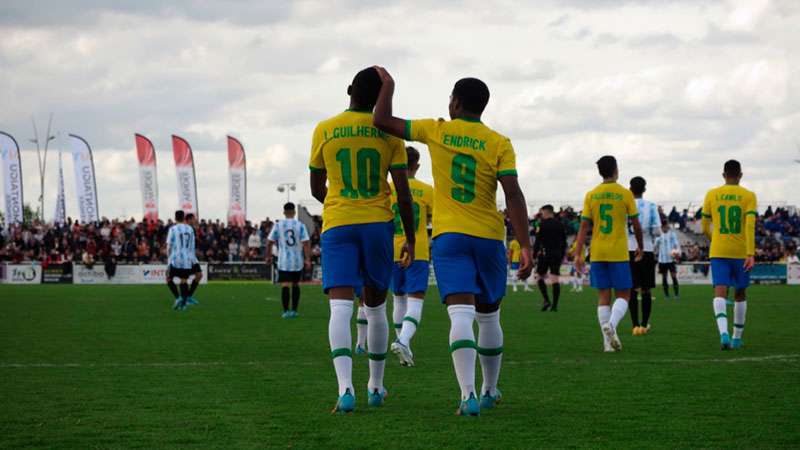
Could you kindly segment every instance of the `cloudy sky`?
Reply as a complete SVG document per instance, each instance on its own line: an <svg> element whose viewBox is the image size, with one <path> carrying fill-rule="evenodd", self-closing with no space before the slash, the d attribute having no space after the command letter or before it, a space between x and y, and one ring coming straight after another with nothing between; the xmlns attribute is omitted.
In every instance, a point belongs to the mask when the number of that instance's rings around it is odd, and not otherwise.
<svg viewBox="0 0 800 450"><path fill-rule="evenodd" d="M746 185L755 190L762 202L798 204L800 121L800 2L790 0L670 1L577 0L529 2L494 1L254 1L50 0L3 0L0 11L0 129L14 135L23 147L26 201L35 203L38 193L38 173L30 119L35 116L41 131L52 111L58 136L54 148L65 147L68 132L84 136L94 147L102 216L141 216L133 133L148 135L157 148L161 215L177 208L176 184L169 136L174 133L186 137L195 150L201 216L224 218L227 205L226 134L240 138L248 152L249 218L275 217L285 196L275 191L279 182L297 182L295 198L318 212L321 207L311 199L306 170L312 130L317 122L347 108L346 87L357 70L377 63L386 66L397 80L395 114L413 118L446 116L449 91L458 77L475 76L485 80L493 93L483 121L511 138L516 150L522 186L530 203L577 203L597 179L592 162L605 153L619 158L623 181L640 174L649 180L649 198L670 205L701 201L705 190L720 182L721 163L732 157L743 161ZM50 154L44 212L53 215L57 158ZM68 214L77 215L69 158L65 160ZM421 179L430 179L429 158L423 154Z"/></svg>

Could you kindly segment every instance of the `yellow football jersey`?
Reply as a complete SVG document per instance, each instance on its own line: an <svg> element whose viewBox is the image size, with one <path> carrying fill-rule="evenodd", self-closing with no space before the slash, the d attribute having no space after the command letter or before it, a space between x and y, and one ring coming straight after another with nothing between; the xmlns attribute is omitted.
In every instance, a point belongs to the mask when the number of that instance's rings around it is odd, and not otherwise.
<svg viewBox="0 0 800 450"><path fill-rule="evenodd" d="M519 263L520 259L521 248L519 242L514 238L509 244L508 249L511 253L511 257L510 262L515 263Z"/></svg>
<svg viewBox="0 0 800 450"><path fill-rule="evenodd" d="M749 256L753 256L755 251L755 224L757 217L757 201L754 193L738 185L723 185L709 191L705 198L702 210L703 216L702 223L704 232L711 238L710 257L715 258L733 258L742 259ZM713 224L713 231L709 232L709 219Z"/></svg>
<svg viewBox="0 0 800 450"><path fill-rule="evenodd" d="M515 156L510 140L489 128L481 122L458 119L450 121L426 119L406 121L405 139L427 143L431 156L436 210L433 216L433 236L453 232L503 241L506 233L502 214L498 211L496 203L497 178L506 175L516 175Z"/></svg>
<svg viewBox="0 0 800 450"><path fill-rule="evenodd" d="M427 229L428 219L432 215L434 202L433 197L433 188L429 185L414 178L409 178L409 185L412 196L413 204L415 236L416 236L415 251L415 260L429 261L430 257L430 249ZM391 184L392 200L392 208L395 214L394 261L400 261L402 246L405 241L405 235L402 224L397 203L396 192L393 182Z"/></svg>
<svg viewBox="0 0 800 450"><path fill-rule="evenodd" d="M613 183L602 183L586 194L583 209L581 214L582 220L591 221L593 226L590 250L590 257L592 262L620 262L629 260L627 227L628 217L638 217L638 212L633 195L630 191L614 181Z"/></svg>
<svg viewBox="0 0 800 450"><path fill-rule="evenodd" d="M328 190L323 207L323 232L336 226L391 221L393 216L390 199L390 190L387 175L390 168L407 168L407 154L402 140L384 133L373 126L373 115L371 111L348 110L340 114L319 123L314 131L309 166L311 171L326 170L328 180Z"/></svg>

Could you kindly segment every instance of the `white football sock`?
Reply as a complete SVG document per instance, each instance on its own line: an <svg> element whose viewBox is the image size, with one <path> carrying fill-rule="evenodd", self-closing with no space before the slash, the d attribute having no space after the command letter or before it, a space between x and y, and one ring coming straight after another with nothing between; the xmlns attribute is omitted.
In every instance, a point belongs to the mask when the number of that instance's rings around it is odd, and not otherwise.
<svg viewBox="0 0 800 450"><path fill-rule="evenodd" d="M407 303L407 297L404 295L394 295L393 300L393 325L397 336L399 336L402 326L403 319L406 315Z"/></svg>
<svg viewBox="0 0 800 450"><path fill-rule="evenodd" d="M359 306L357 310L357 346L362 348L366 348L367 325L368 323L364 306Z"/></svg>
<svg viewBox="0 0 800 450"><path fill-rule="evenodd" d="M449 336L450 350L456 375L461 389L462 400L468 399L470 395L475 393L475 376L476 344L472 325L476 314L474 305L452 305L447 307L451 322L451 327Z"/></svg>
<svg viewBox="0 0 800 450"><path fill-rule="evenodd" d="M736 301L734 305L734 322L733 337L737 339L741 339L744 329L746 317L747 304L746 300L744 301Z"/></svg>
<svg viewBox="0 0 800 450"><path fill-rule="evenodd" d="M517 290L517 280L516 276L513 276L512 279L512 287L514 292L518 291Z"/></svg>
<svg viewBox="0 0 800 450"><path fill-rule="evenodd" d="M352 383L352 355L351 351L352 341L350 324L353 308L353 300L331 299L330 304L329 337L331 352L339 386L339 396L343 395L348 388L351 392L355 395Z"/></svg>
<svg viewBox="0 0 800 450"><path fill-rule="evenodd" d="M601 329L601 335L603 336L604 344L609 345L608 339L602 331L602 325L610 321L611 315L611 307L607 305L600 305L597 309L598 322L599 322Z"/></svg>
<svg viewBox="0 0 800 450"><path fill-rule="evenodd" d="M398 339L403 345L410 346L410 342L414 335L421 319L423 304L423 299L412 297L407 297L407 303L406 314L403 320L402 328Z"/></svg>
<svg viewBox="0 0 800 450"><path fill-rule="evenodd" d="M718 328L720 335L728 333L728 326L726 304L726 299L721 297L715 297L713 300L713 308Z"/></svg>
<svg viewBox="0 0 800 450"><path fill-rule="evenodd" d="M628 307L628 302L621 298L617 298L613 304L611 311L611 316L610 321L612 328L616 330L618 324L624 317L627 311Z"/></svg>
<svg viewBox="0 0 800 450"><path fill-rule="evenodd" d="M496 396L497 386L501 367L503 347L503 332L500 323L500 310L487 314L481 313L476 314L479 329L478 346L479 359L482 371L483 379L482 387L480 392L482 395L488 393L492 396Z"/></svg>
<svg viewBox="0 0 800 450"><path fill-rule="evenodd" d="M389 335L388 324L386 313L386 304L384 303L375 307L365 306L368 325L367 339L369 351L368 355L369 359L369 369L370 377L368 383L368 388L371 393L375 389L384 390L383 384L385 361L387 351Z"/></svg>

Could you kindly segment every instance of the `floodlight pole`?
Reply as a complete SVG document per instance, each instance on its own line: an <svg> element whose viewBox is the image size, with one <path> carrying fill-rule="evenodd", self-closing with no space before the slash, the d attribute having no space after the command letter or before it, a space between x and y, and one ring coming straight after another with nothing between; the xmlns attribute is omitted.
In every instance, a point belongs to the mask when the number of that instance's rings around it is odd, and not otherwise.
<svg viewBox="0 0 800 450"><path fill-rule="evenodd" d="M278 192L282 192L281 193L285 191L287 195L287 202L290 202L291 191L295 191L296 189L296 184L294 183L280 183L277 187Z"/></svg>

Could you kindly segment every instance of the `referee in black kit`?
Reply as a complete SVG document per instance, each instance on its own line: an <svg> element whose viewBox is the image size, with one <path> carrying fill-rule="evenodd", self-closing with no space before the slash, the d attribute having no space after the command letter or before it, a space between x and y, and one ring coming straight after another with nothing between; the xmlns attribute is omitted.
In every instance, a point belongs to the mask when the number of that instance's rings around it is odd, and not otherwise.
<svg viewBox="0 0 800 450"><path fill-rule="evenodd" d="M555 218L553 205L546 204L540 209L541 221L535 237L533 252L533 257L536 261L536 270L538 277L538 285L543 297L542 311L556 312L560 295L560 283L559 279L560 269L566 250L566 229L559 219ZM548 276L548 271L553 291L553 299L551 303L547 288L546 280Z"/></svg>

